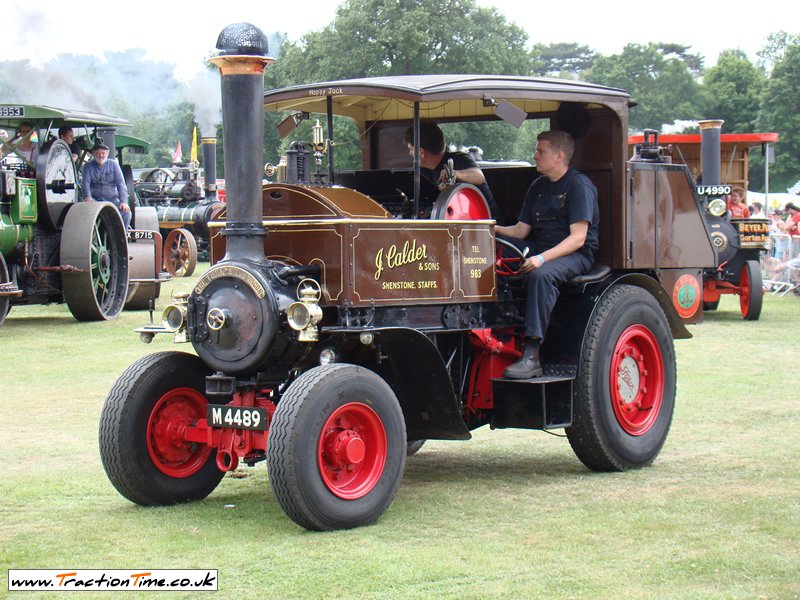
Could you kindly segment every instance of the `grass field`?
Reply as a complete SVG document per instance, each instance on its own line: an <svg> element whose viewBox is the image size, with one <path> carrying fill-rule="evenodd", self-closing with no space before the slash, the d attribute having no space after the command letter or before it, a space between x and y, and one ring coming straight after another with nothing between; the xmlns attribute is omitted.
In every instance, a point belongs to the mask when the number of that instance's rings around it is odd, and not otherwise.
<svg viewBox="0 0 800 600"><path fill-rule="evenodd" d="M800 342L800 298L767 296L761 321L744 323L738 313L738 298L723 297L719 312L708 314L704 324L690 327L695 339L677 341L678 396L671 434L652 468L619 474L591 474L574 456L566 440L540 432L479 429L470 442L429 442L409 463L396 500L375 526L349 531L310 534L296 526L281 511L269 487L265 464L238 468L203 502L167 508L143 508L130 504L113 489L101 467L97 440L100 409L116 377L140 355L174 347L167 335L143 345L131 329L147 321L147 312L129 313L106 323L75 323L65 306L13 308L0 333L5 355L0 365L0 423L3 475L0 485L0 596L6 594L8 568L219 569L219 597L228 598L742 598L800 598ZM163 306L172 287L186 283L168 283L158 303Z"/></svg>

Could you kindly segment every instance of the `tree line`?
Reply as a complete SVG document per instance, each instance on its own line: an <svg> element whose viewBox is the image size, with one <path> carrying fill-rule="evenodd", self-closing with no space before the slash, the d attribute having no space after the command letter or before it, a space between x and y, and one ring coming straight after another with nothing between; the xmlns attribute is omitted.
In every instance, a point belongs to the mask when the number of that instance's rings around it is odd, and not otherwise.
<svg viewBox="0 0 800 600"><path fill-rule="evenodd" d="M493 8L478 6L474 0L344 0L329 25L292 42L278 32L270 34L270 53L279 59L265 72L265 87L272 88L301 83L370 76L435 73L492 73L570 78L626 89L636 105L631 111L629 124L632 132L678 122L687 123L706 118L725 119L723 133L778 132L781 140L776 146L776 162L770 168L770 189L780 192L794 185L800 178L800 35L777 31L769 36L754 63L736 47L723 51L714 65L706 66L704 58L683 45L670 43L627 44L619 54L603 55L580 43L542 44ZM0 62L0 96L3 100L58 105L52 97L76 92L67 107L102 111L129 119L134 125L132 133L152 142L150 156L136 159L145 165L168 164L177 140L182 140L186 154L196 116L197 93L193 98L192 86L171 77L172 64L144 59L144 50L107 53L103 59L63 54L42 69L34 69L24 61ZM498 132L495 140L473 140L467 127L458 143L480 143L490 158L530 158L533 140L512 140ZM275 163L287 142L279 139L273 128L282 116L266 115L265 159ZM751 153L751 190L763 190L763 157ZM88 96L97 97L97 106L85 106ZM337 128L343 136L356 135L355 131ZM49 100L37 100L33 90ZM690 124L683 132L697 131ZM221 159L217 171L223 173Z"/></svg>

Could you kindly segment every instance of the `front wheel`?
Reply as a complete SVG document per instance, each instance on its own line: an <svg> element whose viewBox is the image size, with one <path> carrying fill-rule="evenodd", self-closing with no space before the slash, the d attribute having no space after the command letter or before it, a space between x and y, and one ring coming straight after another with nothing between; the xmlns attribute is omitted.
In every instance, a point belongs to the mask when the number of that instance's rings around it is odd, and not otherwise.
<svg viewBox="0 0 800 600"><path fill-rule="evenodd" d="M347 364L336 364L314 368L304 373L291 385L278 404L269 433L268 466L269 478L276 497L284 512L299 525L310 530L346 529L373 523L385 512L396 494L405 465L406 435L402 412L393 391L378 375L364 368Z"/></svg>
<svg viewBox="0 0 800 600"><path fill-rule="evenodd" d="M215 489L224 475L216 466L216 450L204 444L186 441L182 431L206 418L205 376L211 374L197 356L179 352L163 352L145 356L129 366L112 387L101 414L100 433L100 453L107 476L118 492L131 501L141 505L166 505L204 498Z"/></svg>
<svg viewBox="0 0 800 600"><path fill-rule="evenodd" d="M748 259L742 267L740 274L740 308L743 319L748 320L758 320L762 309L763 297L763 286L761 270L758 261Z"/></svg>
<svg viewBox="0 0 800 600"><path fill-rule="evenodd" d="M666 440L673 414L676 382L676 366L672 336L665 314L654 297L642 288L628 285L615 285L604 294L587 328L576 381L576 398L572 426L566 430L569 441L578 458L589 468L600 471L623 470L647 466L653 462Z"/></svg>

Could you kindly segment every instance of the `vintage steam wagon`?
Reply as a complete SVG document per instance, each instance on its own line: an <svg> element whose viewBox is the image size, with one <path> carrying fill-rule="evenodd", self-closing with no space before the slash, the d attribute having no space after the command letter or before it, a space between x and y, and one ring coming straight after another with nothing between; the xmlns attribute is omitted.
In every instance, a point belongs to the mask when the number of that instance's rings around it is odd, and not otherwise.
<svg viewBox="0 0 800 600"><path fill-rule="evenodd" d="M694 178L703 180L698 189L701 204L718 256L717 267L704 271L703 286L703 308L707 311L717 309L721 295L728 294L739 296L740 311L744 320L757 320L760 316L763 300L763 287L759 255L769 247L769 221L765 218L732 218L723 197L735 187L749 190L749 151L760 146L763 152L767 144L779 142L779 134L772 133L721 134L722 120L708 120L700 122L701 134L677 134L663 135L657 138L664 147L664 160L685 164ZM645 135L629 137L629 145L634 147L644 141Z"/></svg>
<svg viewBox="0 0 800 600"><path fill-rule="evenodd" d="M113 319L125 308L147 308L149 301L158 296L158 270L155 266L160 260L160 251L154 251L153 231L129 231L130 243L117 209L111 204L103 202L83 203L80 198L78 168L88 150L83 148L77 161L73 161L71 147L54 135L61 125L67 125L86 136L102 134L112 148L115 128L129 124L125 120L105 115L42 106L1 104L0 109L0 127L13 129L28 121L33 127L27 136L39 151L16 152L26 139L10 140L3 145L0 166L0 325L13 305L58 303L65 302L76 319L84 321Z"/></svg>
<svg viewBox="0 0 800 600"><path fill-rule="evenodd" d="M702 318L702 272L717 260L687 167L662 162L657 148L646 147L635 161L626 160L628 96L624 91L571 81L484 75L405 76L320 83L262 92L262 71L269 62L264 34L249 24L236 24L222 31L213 63L221 69L227 209L212 246L226 249L190 292L165 309L162 326L140 329L146 339L163 330L192 345L197 355L172 351L154 353L133 363L114 384L101 414L100 445L105 472L121 495L140 505L162 505L205 498L228 470L266 460L272 489L288 517L312 531L347 528L373 523L390 506L402 477L406 456L427 439L466 440L477 427L548 429L564 428L577 457L594 471L617 471L651 465L666 440L675 404L676 372L673 338L689 338L686 325ZM412 167L402 134L424 118L447 121L538 121L543 126L570 130L578 140L573 164L596 182L601 210L600 252L594 270L564 286L542 349L545 377L518 381L502 380L503 369L518 358L524 311L525 279L513 276L520 257L503 253L480 191L463 183L440 192L420 177L418 140ZM328 130L286 163L290 181L261 185L263 109L321 113ZM486 171L498 205L513 219L535 172L529 166ZM359 130L364 169L338 174L333 167L335 114L352 118ZM328 172L314 167L325 158Z"/></svg>

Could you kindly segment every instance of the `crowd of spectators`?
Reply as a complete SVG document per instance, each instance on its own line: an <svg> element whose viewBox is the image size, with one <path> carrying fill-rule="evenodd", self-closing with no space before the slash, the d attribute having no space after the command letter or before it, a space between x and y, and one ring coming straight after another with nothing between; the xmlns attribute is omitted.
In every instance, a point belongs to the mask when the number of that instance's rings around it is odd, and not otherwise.
<svg viewBox="0 0 800 600"><path fill-rule="evenodd" d="M765 284L774 291L784 293L791 291L796 294L800 295L800 208L794 202L789 202L781 209L775 209L769 214L770 226L769 230L770 240L770 248L764 260L765 278Z"/></svg>

